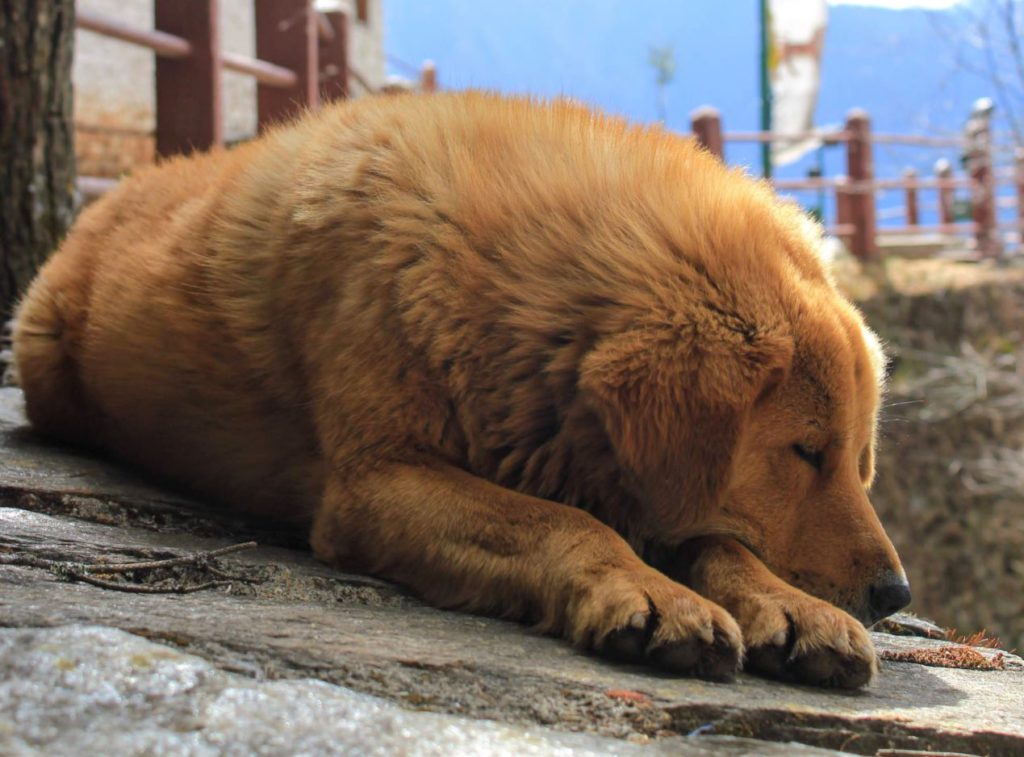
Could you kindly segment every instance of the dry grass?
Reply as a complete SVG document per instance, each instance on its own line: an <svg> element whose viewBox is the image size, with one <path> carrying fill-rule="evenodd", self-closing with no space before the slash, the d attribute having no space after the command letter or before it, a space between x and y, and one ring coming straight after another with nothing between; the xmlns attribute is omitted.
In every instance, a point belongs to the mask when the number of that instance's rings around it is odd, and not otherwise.
<svg viewBox="0 0 1024 757"><path fill-rule="evenodd" d="M884 660L919 664L928 666L991 671L1005 670L1004 654L1000 652L989 658L972 648L964 646L954 646L950 645L931 649L924 648L898 652L889 650L882 651L879 656Z"/></svg>
<svg viewBox="0 0 1024 757"><path fill-rule="evenodd" d="M946 639L956 643L972 647L978 647L994 649L1002 649L1003 645L998 637L989 636L985 629L970 635L963 635L953 629L947 629L946 634Z"/></svg>

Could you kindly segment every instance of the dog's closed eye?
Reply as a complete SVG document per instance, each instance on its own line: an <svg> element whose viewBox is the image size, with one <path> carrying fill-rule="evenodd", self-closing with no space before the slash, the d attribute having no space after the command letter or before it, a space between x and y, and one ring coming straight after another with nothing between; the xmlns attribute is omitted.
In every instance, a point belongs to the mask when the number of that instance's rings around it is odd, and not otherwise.
<svg viewBox="0 0 1024 757"><path fill-rule="evenodd" d="M821 450L815 451L801 444L794 444L792 448L795 454L802 460L812 466L819 471L823 468L824 454Z"/></svg>

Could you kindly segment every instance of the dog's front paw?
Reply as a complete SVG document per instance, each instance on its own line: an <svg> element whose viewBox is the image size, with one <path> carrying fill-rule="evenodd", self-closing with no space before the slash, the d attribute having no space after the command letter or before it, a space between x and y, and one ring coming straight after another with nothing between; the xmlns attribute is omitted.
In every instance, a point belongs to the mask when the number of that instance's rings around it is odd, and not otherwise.
<svg viewBox="0 0 1024 757"><path fill-rule="evenodd" d="M746 669L766 676L799 683L847 689L859 688L869 683L877 669L877 658L869 635L861 623L835 606L794 589L790 591L755 594L743 599L733 609L742 629L747 648Z"/></svg>
<svg viewBox="0 0 1024 757"><path fill-rule="evenodd" d="M736 622L724 609L654 570L645 566L637 569L613 569L589 585L567 608L566 633L576 644L617 660L633 662L646 662L669 671L714 680L730 680L739 669L743 651L742 635Z"/></svg>

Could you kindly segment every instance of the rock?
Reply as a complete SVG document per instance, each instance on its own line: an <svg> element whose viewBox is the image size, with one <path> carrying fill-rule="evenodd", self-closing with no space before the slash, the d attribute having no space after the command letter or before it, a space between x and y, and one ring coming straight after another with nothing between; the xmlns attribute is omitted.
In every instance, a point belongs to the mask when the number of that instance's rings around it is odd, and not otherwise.
<svg viewBox="0 0 1024 757"><path fill-rule="evenodd" d="M939 639L945 638L945 630L928 619L920 618L910 613L898 613L881 621L875 626L876 630L883 631L895 635L910 636Z"/></svg>
<svg viewBox="0 0 1024 757"><path fill-rule="evenodd" d="M0 629L0 749L5 753L45 752L50 755L77 755L93 753L203 755L235 754L448 755L544 755L661 754L706 755L783 754L817 755L831 752L794 745L777 745L765 752L763 743L725 737L663 741L653 750L601 737L409 711L387 701L315 680L259 681L222 671L207 661L114 629L91 626L67 626L54 629Z"/></svg>
<svg viewBox="0 0 1024 757"><path fill-rule="evenodd" d="M1024 662L1008 655L1006 670L989 672L883 662L878 680L864 692L850 693L791 686L743 675L732 685L665 676L646 668L608 664L514 623L429 608L386 582L331 571L269 530L192 509L193 503L105 463L41 445L20 429L16 411L0 411L0 556L102 562L148 560L221 547L256 535L268 545L219 558L221 573L246 579L192 594L133 594L88 585L39 567L0 565L0 668L0 753L29 747L44 752L87 751L179 751L192 754L223 751L280 753L325 751L337 739L391 753L414 745L427 755L441 743L422 734L441 729L467 751L492 742L508 752L523 753L533 743L542 753L582 751L627 753L631 741L650 741L646 748L693 754L796 753L787 742L872 755L883 749L949 751L1003 755L1024 753ZM874 634L878 649L905 650L947 642ZM0 393L0 405L15 406L18 394ZM396 729L408 729L408 743L389 740ZM130 664L134 654L147 662L137 671ZM95 727L75 713L96 713ZM447 719L431 719L412 710L443 714ZM232 730L232 718L252 726ZM576 742L569 731L592 734ZM118 715L116 703L132 705Z"/></svg>

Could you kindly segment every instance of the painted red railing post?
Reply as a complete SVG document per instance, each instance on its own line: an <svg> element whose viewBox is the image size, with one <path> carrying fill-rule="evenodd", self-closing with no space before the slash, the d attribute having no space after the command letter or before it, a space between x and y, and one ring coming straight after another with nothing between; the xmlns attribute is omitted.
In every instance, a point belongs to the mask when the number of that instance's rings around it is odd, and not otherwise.
<svg viewBox="0 0 1024 757"><path fill-rule="evenodd" d="M955 220L954 207L954 187L944 183L953 179L953 170L949 160L941 157L935 164L935 174L939 182L938 194L939 204L939 214L940 224L945 225L953 224Z"/></svg>
<svg viewBox="0 0 1024 757"><path fill-rule="evenodd" d="M321 38L319 43L320 89L320 96L323 101L348 98L349 94L349 55L348 16L345 12L330 11L323 14L333 35L328 39Z"/></svg>
<svg viewBox="0 0 1024 757"><path fill-rule="evenodd" d="M855 228L851 238L851 252L860 259L872 259L877 253L875 198L875 191L871 184L874 179L872 148L869 116L864 110L854 109L848 115L844 129L850 135L847 144L847 171L852 185L848 199L850 219Z"/></svg>
<svg viewBox="0 0 1024 757"><path fill-rule="evenodd" d="M849 181L847 177L843 175L837 175L835 181L836 225L841 227L851 225L852 223L849 185ZM848 244L851 237L849 231L841 231L836 235L846 240Z"/></svg>
<svg viewBox="0 0 1024 757"><path fill-rule="evenodd" d="M712 106L702 106L691 113L691 129L698 143L709 152L724 161L724 145L720 112Z"/></svg>
<svg viewBox="0 0 1024 757"><path fill-rule="evenodd" d="M157 154L163 156L208 149L222 144L221 58L217 0L154 0L154 25L156 29L185 39L191 47L190 55L173 58L156 56L155 66L156 120L155 140Z"/></svg>
<svg viewBox="0 0 1024 757"><path fill-rule="evenodd" d="M1024 148L1017 147L1014 154L1015 180L1017 200L1017 204L1018 246L1024 246Z"/></svg>
<svg viewBox="0 0 1024 757"><path fill-rule="evenodd" d="M991 150L992 142L991 136L990 113L977 110L977 106L966 127L967 149L967 167L972 179L972 216L975 223L977 250L983 257L996 257L1000 255L1002 248L997 226L996 192Z"/></svg>
<svg viewBox="0 0 1024 757"><path fill-rule="evenodd" d="M905 206L906 222L908 226L916 226L920 225L918 199L918 188L916 184L918 177L918 172L913 168L906 168L903 173L903 177L906 182L905 189Z"/></svg>
<svg viewBox="0 0 1024 757"><path fill-rule="evenodd" d="M278 87L260 83L257 89L258 125L262 131L273 123L294 118L307 109L316 109L319 103L318 26L316 13L310 0L255 0L256 54L259 59L293 70L297 77L296 85L289 87Z"/></svg>
<svg viewBox="0 0 1024 757"><path fill-rule="evenodd" d="M435 92L438 88L437 71L435 63L430 60L425 60L421 66L420 73L420 90L423 92Z"/></svg>

